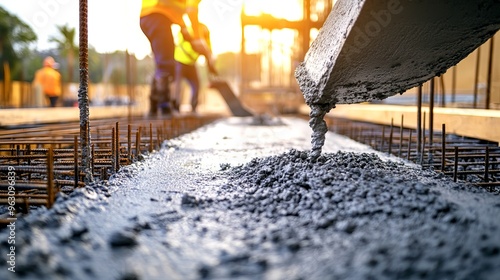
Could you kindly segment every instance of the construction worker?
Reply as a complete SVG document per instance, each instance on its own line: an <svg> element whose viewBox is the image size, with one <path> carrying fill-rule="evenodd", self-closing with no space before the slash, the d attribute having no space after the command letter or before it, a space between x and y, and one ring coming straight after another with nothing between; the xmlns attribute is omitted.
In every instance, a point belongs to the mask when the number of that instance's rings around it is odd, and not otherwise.
<svg viewBox="0 0 500 280"><path fill-rule="evenodd" d="M192 112L195 112L198 104L198 100L200 84L196 67L196 61L201 54L196 51L188 40L184 38L189 35L188 26L185 27L181 29L178 35L178 40L175 48L174 57L176 61L175 89L174 106L175 110L179 110L181 99L181 83L182 79L186 79L190 85L191 91L191 100L190 100ZM199 25L200 31L200 35L205 41L209 50L211 49L210 38L210 34L208 29L205 25L200 23ZM211 52L205 57L210 73L217 75L216 71L214 67L214 61Z"/></svg>
<svg viewBox="0 0 500 280"><path fill-rule="evenodd" d="M142 7L140 17L140 25L142 30L150 42L155 61L155 74L152 82L150 98L150 115L156 115L159 105L163 114L168 114L172 112L172 108L170 92L170 82L174 80L175 70L174 50L175 46L171 28L172 24L177 24L182 28L186 27L186 20L191 27L187 38L195 49L200 53L208 53L208 48L205 41L201 39L199 34L198 5L202 0L142 0Z"/></svg>
<svg viewBox="0 0 500 280"><path fill-rule="evenodd" d="M56 107L57 102L61 94L61 74L57 71L59 64L55 62L54 57L49 56L44 59L43 63L43 67L35 72L35 76L33 84L36 88L40 88L43 93L49 101L51 107Z"/></svg>

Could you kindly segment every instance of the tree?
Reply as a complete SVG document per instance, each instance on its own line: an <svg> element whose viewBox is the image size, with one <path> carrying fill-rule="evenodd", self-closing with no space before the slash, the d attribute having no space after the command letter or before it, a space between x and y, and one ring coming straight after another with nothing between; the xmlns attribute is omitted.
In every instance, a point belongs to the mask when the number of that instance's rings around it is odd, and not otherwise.
<svg viewBox="0 0 500 280"><path fill-rule="evenodd" d="M73 82L73 78L75 59L78 53L78 47L76 43L75 45L76 29L72 28L67 25L63 26L57 26L57 28L60 33L60 37L50 37L49 40L51 42L55 42L57 45L57 49L60 51L61 55L66 57L67 71L67 82Z"/></svg>
<svg viewBox="0 0 500 280"><path fill-rule="evenodd" d="M102 58L103 54L99 53L91 46L89 46L88 54L89 66L89 78L91 83L98 83L102 82L103 70L103 63Z"/></svg>
<svg viewBox="0 0 500 280"><path fill-rule="evenodd" d="M10 69L19 62L19 57L18 53L20 50L28 48L30 44L36 41L37 37L29 25L20 20L17 16L11 14L1 7L0 8L0 60L1 64L0 71L2 79L4 78L4 64Z"/></svg>

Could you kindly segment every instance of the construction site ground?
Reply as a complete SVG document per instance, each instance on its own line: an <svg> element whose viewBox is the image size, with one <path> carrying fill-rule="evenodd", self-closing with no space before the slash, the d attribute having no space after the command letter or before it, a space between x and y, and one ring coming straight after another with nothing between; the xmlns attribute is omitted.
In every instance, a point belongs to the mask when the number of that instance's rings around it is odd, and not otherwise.
<svg viewBox="0 0 500 280"><path fill-rule="evenodd" d="M316 160L309 159L311 129L303 119L284 117L280 118L226 118L164 143L162 149L146 156L143 160L122 168L106 182L97 182L66 195L60 193L52 209L40 208L17 220L15 230L15 273L9 271L7 261L0 262L0 279L335 279L496 279L500 273L500 197L465 183L454 183L450 178L393 157L384 155L345 137L328 132L322 156ZM1 247L8 248L9 228L0 232Z"/></svg>

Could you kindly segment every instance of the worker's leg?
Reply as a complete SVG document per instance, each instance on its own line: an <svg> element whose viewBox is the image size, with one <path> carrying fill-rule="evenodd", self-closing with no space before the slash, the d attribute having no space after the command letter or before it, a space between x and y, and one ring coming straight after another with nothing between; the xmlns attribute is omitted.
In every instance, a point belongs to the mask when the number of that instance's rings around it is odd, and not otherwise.
<svg viewBox="0 0 500 280"><path fill-rule="evenodd" d="M158 101L159 97L156 91L155 81L154 77L151 82L150 89L150 104L149 115L153 117L157 116L158 106Z"/></svg>
<svg viewBox="0 0 500 280"><path fill-rule="evenodd" d="M59 98L58 96L54 96L50 98L51 103L51 107L56 107L57 105L57 103Z"/></svg>
<svg viewBox="0 0 500 280"><path fill-rule="evenodd" d="M195 65L185 65L184 68L184 76L188 81L191 88L191 101L192 111L195 112L198 104L198 100L200 85L196 67Z"/></svg>
<svg viewBox="0 0 500 280"><path fill-rule="evenodd" d="M153 81L154 85L151 92L151 101L161 106L164 113L169 113L171 109L170 98L170 83L173 79L175 71L174 50L174 43L171 28L172 22L166 17L160 14L152 14L141 18L140 24L141 28L148 39L149 39L154 56L155 62L155 75ZM152 107L157 105L151 104Z"/></svg>
<svg viewBox="0 0 500 280"><path fill-rule="evenodd" d="M182 101L181 86L181 82L183 77L182 74L183 64L178 62L176 62L175 81L174 91L173 98L173 108L178 111L179 111L181 102Z"/></svg>
<svg viewBox="0 0 500 280"><path fill-rule="evenodd" d="M50 107L56 107L57 102L58 98L57 96L52 96L46 95L46 96L49 101Z"/></svg>

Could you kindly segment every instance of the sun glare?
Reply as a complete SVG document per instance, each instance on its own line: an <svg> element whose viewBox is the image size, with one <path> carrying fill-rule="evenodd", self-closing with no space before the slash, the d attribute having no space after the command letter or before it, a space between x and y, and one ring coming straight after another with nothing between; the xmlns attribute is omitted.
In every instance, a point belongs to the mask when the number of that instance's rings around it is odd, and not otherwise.
<svg viewBox="0 0 500 280"><path fill-rule="evenodd" d="M275 29L271 31L255 26L250 25L245 27L245 52L248 54L260 54L262 61L262 70L274 72L278 69L281 71L290 72L291 64L294 55L297 35L297 31L290 29ZM302 0L249 0L244 3L243 11L245 15L252 16L260 16L265 14L273 16L274 18L283 19L291 21L297 21L303 18Z"/></svg>
<svg viewBox="0 0 500 280"><path fill-rule="evenodd" d="M302 19L303 15L302 8L302 1L298 0L252 0L248 1L245 1L243 8L244 13L251 16L257 16L263 14L269 14L277 18L281 18L292 21Z"/></svg>
<svg viewBox="0 0 500 280"><path fill-rule="evenodd" d="M270 14L275 17L293 21L302 19L303 15L302 2L301 0L250 0L244 2L244 14L252 16L257 16L263 14Z"/></svg>

